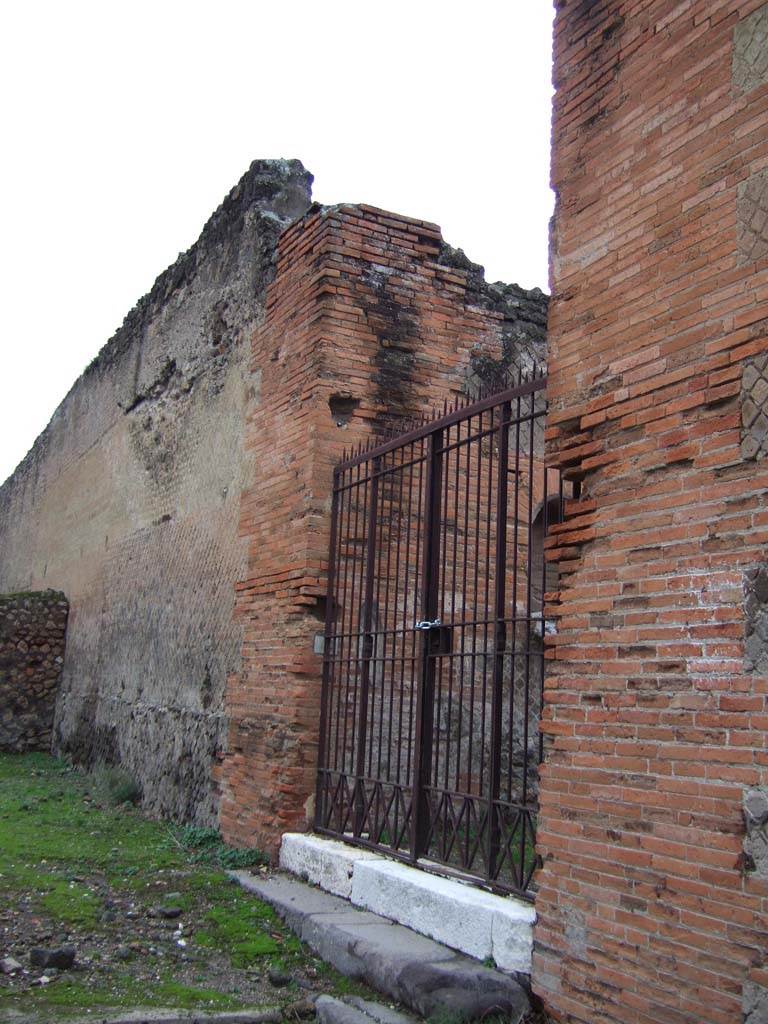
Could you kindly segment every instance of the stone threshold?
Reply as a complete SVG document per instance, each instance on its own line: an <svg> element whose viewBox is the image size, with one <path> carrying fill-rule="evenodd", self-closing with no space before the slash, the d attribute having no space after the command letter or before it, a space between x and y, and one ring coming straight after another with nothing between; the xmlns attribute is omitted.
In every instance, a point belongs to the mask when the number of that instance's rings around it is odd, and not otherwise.
<svg viewBox="0 0 768 1024"><path fill-rule="evenodd" d="M487 963L492 960L498 969L510 973L530 975L535 911L532 905L520 899L496 895L455 879L434 875L375 853L312 834L288 833L283 835L280 853L280 868L350 902L355 906L382 916L451 948Z"/></svg>
<svg viewBox="0 0 768 1024"><path fill-rule="evenodd" d="M496 970L380 915L352 906L349 901L286 875L256 876L246 871L230 871L230 877L272 906L291 929L319 956L349 978L362 981L423 1017L450 1015L457 1020L476 1020L502 1014L506 1024L520 1024L531 1006L526 986L513 975ZM378 1003L376 1014L333 1000L325 1002L317 1001L316 1007L321 1024L383 1024Z"/></svg>

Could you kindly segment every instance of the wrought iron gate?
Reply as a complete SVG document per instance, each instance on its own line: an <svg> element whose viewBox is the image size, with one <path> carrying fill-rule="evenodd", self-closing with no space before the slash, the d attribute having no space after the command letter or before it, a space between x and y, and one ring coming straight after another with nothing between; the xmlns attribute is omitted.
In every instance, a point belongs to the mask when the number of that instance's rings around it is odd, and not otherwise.
<svg viewBox="0 0 768 1024"><path fill-rule="evenodd" d="M507 390L452 411L418 429L346 459L335 469L315 830L431 868L468 875L498 890L527 894L534 870L538 771L542 750L538 725L542 695L545 624L543 594L553 586L542 547L548 524L560 517L563 496L559 475L543 465L545 378L535 377Z"/></svg>

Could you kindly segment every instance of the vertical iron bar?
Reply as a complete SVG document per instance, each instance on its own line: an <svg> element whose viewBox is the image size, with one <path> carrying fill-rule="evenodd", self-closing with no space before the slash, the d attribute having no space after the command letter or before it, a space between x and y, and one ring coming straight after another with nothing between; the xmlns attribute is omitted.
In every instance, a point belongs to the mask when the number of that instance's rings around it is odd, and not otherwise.
<svg viewBox="0 0 768 1024"><path fill-rule="evenodd" d="M489 882L495 878L500 838L497 803L499 799L504 667L506 644L506 586L509 431L511 415L511 402L504 402L500 409L498 449L495 572L495 641L493 681L491 699L491 740L488 814L489 828L489 847L487 867L487 875Z"/></svg>
<svg viewBox="0 0 768 1024"><path fill-rule="evenodd" d="M415 571L413 593L414 600L411 618L414 622L419 615L422 562L424 506L423 502L426 490L424 478L425 471L429 473L429 461L424 449L429 446L422 437L419 443L420 450L417 502L414 565ZM416 763L417 729L414 712L414 682L418 701L418 694L421 688L420 639L416 631L411 630L411 670L412 676L409 697L409 734L411 741L408 747L408 776L411 780ZM412 815L416 815L414 803L415 795L412 791Z"/></svg>
<svg viewBox="0 0 768 1024"><path fill-rule="evenodd" d="M330 726L334 733L333 756L334 769L339 770L339 752L341 721L342 716L341 703L344 679L348 677L344 669L346 612L347 602L347 581L349 568L348 545L348 523L351 507L350 490L346 486L347 469L340 473L340 485L342 489L339 499L339 509L337 575L338 608L337 612L336 629L338 636L338 646L335 656L335 702L336 706L335 721ZM344 773L345 765L342 757L340 773Z"/></svg>
<svg viewBox="0 0 768 1024"><path fill-rule="evenodd" d="M349 793L347 775L352 766L347 764L346 738L348 715L347 711L350 685L349 654L352 644L351 635L347 634L347 616L349 608L349 634L352 630L352 612L349 600L349 575L355 564L350 565L350 554L353 490L351 469L345 469L341 475L341 482L345 490L340 499L339 569L338 573L341 616L337 624L339 636L339 650L335 671L337 696L334 747L334 762L338 777L339 793ZM339 832L345 832L350 810L348 802L345 798L340 806L337 802ZM343 584L341 571L343 567ZM342 559L342 545L344 554Z"/></svg>
<svg viewBox="0 0 768 1024"><path fill-rule="evenodd" d="M339 474L338 469L334 469L332 491L331 525L329 547L329 559L326 590L325 638L324 642L318 756L318 766L314 823L316 828L323 819L322 810L323 804L323 774L327 769L326 758L328 741L325 733L328 727L332 662L332 624L334 616L334 601L336 560L335 555L338 524L338 508L339 504L338 483Z"/></svg>
<svg viewBox="0 0 768 1024"><path fill-rule="evenodd" d="M442 438L445 448L443 472L441 472L442 482L441 515L436 526L440 532L440 559L438 616L443 623L446 617L447 560L448 548L448 515L449 497L451 428L447 427ZM444 718L443 709L444 687L444 664L434 656L435 713L433 719L431 783L435 794L440 791L439 769L441 756L445 755L442 742L441 729ZM437 838L438 859L444 861L446 857L447 823L445 792L441 792L439 798L442 809L441 822L435 822L431 834ZM435 719L437 723L437 736L433 735Z"/></svg>
<svg viewBox="0 0 768 1024"><path fill-rule="evenodd" d="M458 560L457 551L459 524L459 495L461 444L461 422L455 426L456 436L456 442L453 454L455 464L453 506L453 539L451 559L451 630L457 621L456 595L457 569ZM446 746L444 772L444 789L449 790L449 777L451 754L451 726L453 706L453 693L454 671L453 651L448 659L448 697L446 718L448 725L446 736ZM461 742L461 735L459 731L456 746L458 755ZM458 789L458 780L454 779L454 789ZM446 478L448 474L449 465L446 465ZM446 547L448 546L446 535Z"/></svg>
<svg viewBox="0 0 768 1024"><path fill-rule="evenodd" d="M365 773L365 758L368 727L367 721L371 663L373 655L374 640L372 632L373 600L375 572L377 518L379 475L379 459L375 458L370 466L370 492L367 523L367 537L365 563L365 589L363 607L363 620L361 624L362 651L359 715L359 723L357 736L355 817L354 834L360 837L364 814L365 793L362 780Z"/></svg>
<svg viewBox="0 0 768 1024"><path fill-rule="evenodd" d="M464 709L466 657L467 582L469 555L470 533L469 498L470 494L472 459L471 418L468 418L465 462L465 484L463 517L464 539L462 578L462 616L460 654L460 682L458 734L459 738L456 780L456 789L471 793L471 761L472 739L471 732L468 739L469 751L467 755L468 775L469 785L461 786L461 762ZM467 870L471 867L470 854L471 827L470 822L470 809L474 804L468 799L464 823L464 838L462 863Z"/></svg>
<svg viewBox="0 0 768 1024"><path fill-rule="evenodd" d="M343 744L345 772L348 770L350 776L354 777L355 767L354 759L355 739L355 716L358 694L359 652L355 647L359 642L359 614L356 621L357 544L359 525L360 500L359 493L361 473L361 464L355 466L356 474L354 482L350 468L350 503L349 518L352 524L352 504L354 504L354 524L351 528L350 538L353 549L351 557L351 583L349 589L349 634L347 684L345 695L345 701L343 733ZM352 720L350 728L350 692L351 691Z"/></svg>
<svg viewBox="0 0 768 1024"><path fill-rule="evenodd" d="M484 742L487 732L487 707L489 647L489 627L492 616L490 601L491 560L490 556L493 531L492 511L494 494L493 472L494 466L493 437L493 426L496 407L489 409L489 450L487 485L485 500L485 553L482 621L483 625L482 680L481 731ZM485 743L481 743L480 772L481 787L485 785L487 793L488 775L488 768L486 761Z"/></svg>
<svg viewBox="0 0 768 1024"><path fill-rule="evenodd" d="M377 737L377 763L376 774L378 781L382 782L382 751L384 730L383 719L386 682L388 639L387 621L388 609L389 562L391 539L391 521L392 503L389 497L389 517L386 510L388 499L392 486L392 478L387 466L387 452L381 461L381 505L378 548L376 560L376 622L373 669L374 699L371 710L371 741L369 745L369 775L372 774L372 768L374 749L374 732ZM387 554L385 597L382 604L382 576L384 572L383 558L385 549ZM378 699L378 729L375 728L375 703Z"/></svg>
<svg viewBox="0 0 768 1024"><path fill-rule="evenodd" d="M422 636L421 663L421 677L417 696L412 807L411 840L411 859L415 862L427 849L430 824L430 806L424 787L430 782L431 754L434 714L434 698L436 658L429 656L429 631L423 631ZM437 430L429 436L428 473L425 500L424 556L422 613L423 619L431 621L436 618L438 605L440 554L440 509L442 474L442 430Z"/></svg>
<svg viewBox="0 0 768 1024"><path fill-rule="evenodd" d="M392 733L394 716L395 658L397 639L397 583L399 579L397 568L399 561L400 533L402 509L402 469L396 465L398 452L402 453L403 449L398 449L392 452L392 463L388 485L390 494L389 507L389 516L385 517L384 507L382 505L382 516L387 523L387 551L384 608L378 613L382 616L385 635L384 644L384 654L386 658L389 643L391 643L390 667L389 706L386 749L387 753L386 772L387 782L391 781L392 741ZM394 523L394 516L397 516L397 554L396 558L394 606L391 611L392 619L390 633L390 587L392 571L392 554ZM398 479L400 487L396 510L394 506L394 492ZM386 660L382 669L382 679L386 680L387 664ZM384 700L384 684L382 684L382 705Z"/></svg>
<svg viewBox="0 0 768 1024"><path fill-rule="evenodd" d="M471 650L470 694L469 748L468 755L469 776L467 790L473 794L474 781L473 746L475 722L475 708L478 636L479 600L480 533L481 488L482 466L482 440L483 414L480 412L478 419L478 430L475 442L477 449L477 477L474 514L475 530L473 595L472 611L473 615ZM482 797L482 775L478 771L477 788L477 795ZM480 745L482 751L482 736Z"/></svg>
<svg viewBox="0 0 768 1024"><path fill-rule="evenodd" d="M515 435L514 503L512 585L512 595L511 608L512 614L511 677L509 700L510 748L512 748L514 735L515 691L518 680L517 665L517 637L519 625L517 602L518 598L518 581L520 565L520 452L521 414L521 400L519 394L516 402ZM510 767L508 772L507 793L508 802L512 800L512 749L510 749Z"/></svg>
<svg viewBox="0 0 768 1024"><path fill-rule="evenodd" d="M403 725L406 678L407 640L413 642L414 634L409 629L410 624L408 607L411 560L410 556L411 544L412 507L415 448L412 442L408 454L409 472L407 506L407 517L405 543L404 572L402 606L402 616L400 674L400 693L398 723L398 754L397 777L398 785L407 786L410 778L410 766L411 748L413 740L410 720L405 753L405 771L403 771ZM400 586L400 548L398 548L398 558L395 575ZM412 692L413 673L411 668L411 682L409 688L409 697Z"/></svg>

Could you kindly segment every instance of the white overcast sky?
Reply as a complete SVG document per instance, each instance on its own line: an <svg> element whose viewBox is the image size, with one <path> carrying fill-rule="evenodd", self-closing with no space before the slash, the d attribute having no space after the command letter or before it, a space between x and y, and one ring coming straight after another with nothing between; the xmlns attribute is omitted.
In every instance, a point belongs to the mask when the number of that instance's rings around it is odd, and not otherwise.
<svg viewBox="0 0 768 1024"><path fill-rule="evenodd" d="M446 240L486 267L486 278L547 287L547 226L552 207L549 177L552 6L549 0L389 0L385 3L362 0L97 0L25 0L3 4L0 16L0 76L4 154L0 166L3 236L0 283L3 319L0 370L0 482L11 473L77 377L161 271L194 242L207 218L256 157L298 157L315 176L314 198L323 203L364 202L440 224Z"/></svg>

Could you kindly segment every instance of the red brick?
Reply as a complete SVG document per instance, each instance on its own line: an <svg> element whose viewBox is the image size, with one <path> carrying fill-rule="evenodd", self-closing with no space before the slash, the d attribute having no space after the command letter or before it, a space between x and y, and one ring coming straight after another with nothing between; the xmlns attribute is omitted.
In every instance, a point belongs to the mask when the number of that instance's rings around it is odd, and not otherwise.
<svg viewBox="0 0 768 1024"><path fill-rule="evenodd" d="M745 266L735 252L738 185L766 163L767 88L742 97L731 84L733 28L765 0L609 0L599 4L558 3L555 27L555 81L552 181L557 191L550 316L548 459L580 482L590 502L590 522L552 532L549 553L562 559L560 589L551 609L559 621L543 697L550 758L542 774L540 827L548 848L539 881L537 935L549 954L535 957L533 983L550 1010L567 1022L690 1024L741 1021L741 985L768 955L763 919L766 883L740 873L743 787L768 782L766 686L743 671L743 569L764 558L766 471L741 457L739 393L743 361L768 348L768 260ZM581 885L592 885L592 907L581 932L568 927ZM612 626L591 621L590 603L601 598L600 613ZM620 588L597 592L613 580Z"/></svg>

